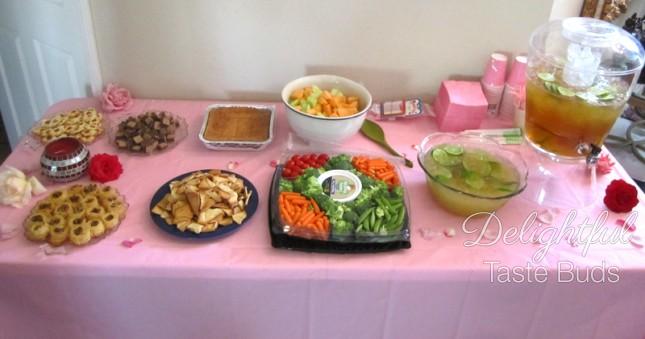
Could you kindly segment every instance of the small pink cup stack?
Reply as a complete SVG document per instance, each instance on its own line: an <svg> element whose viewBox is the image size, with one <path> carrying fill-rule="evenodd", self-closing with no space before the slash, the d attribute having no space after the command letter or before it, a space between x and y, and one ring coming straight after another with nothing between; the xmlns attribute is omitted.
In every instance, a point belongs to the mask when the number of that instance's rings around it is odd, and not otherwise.
<svg viewBox="0 0 645 339"><path fill-rule="evenodd" d="M433 104L433 109L435 113L439 130L451 132L462 131L468 129L478 129L481 123L486 116L488 106L488 102L485 97L479 82L447 80L442 82L439 92Z"/></svg>
<svg viewBox="0 0 645 339"><path fill-rule="evenodd" d="M524 117L523 113L524 109L527 57L524 55L518 55L515 59L511 68L511 71L507 80L499 110L499 117L502 122L507 124L511 124L517 127L523 127Z"/></svg>
<svg viewBox="0 0 645 339"><path fill-rule="evenodd" d="M485 70L484 75L481 80L481 86L488 103L488 114L491 116L497 116L499 105L501 101L505 83L507 63L508 59L506 55L499 53L492 53Z"/></svg>

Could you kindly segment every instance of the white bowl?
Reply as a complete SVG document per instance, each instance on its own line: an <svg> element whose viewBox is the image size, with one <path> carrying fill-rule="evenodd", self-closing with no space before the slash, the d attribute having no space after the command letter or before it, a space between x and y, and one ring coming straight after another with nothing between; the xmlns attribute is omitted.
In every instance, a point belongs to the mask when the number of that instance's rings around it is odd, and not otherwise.
<svg viewBox="0 0 645 339"><path fill-rule="evenodd" d="M294 132L303 139L316 142L331 143L337 143L343 141L357 133L366 117L366 113L372 105L372 97L368 90L362 85L356 82L346 78L334 75L312 75L296 79L288 83L283 89L281 93L282 100L287 108L287 116L289 124ZM298 111L289 104L289 97L292 92L298 89L314 85L324 90L339 89L345 96L356 96L359 100L359 112L351 116L345 117L328 117L314 116Z"/></svg>

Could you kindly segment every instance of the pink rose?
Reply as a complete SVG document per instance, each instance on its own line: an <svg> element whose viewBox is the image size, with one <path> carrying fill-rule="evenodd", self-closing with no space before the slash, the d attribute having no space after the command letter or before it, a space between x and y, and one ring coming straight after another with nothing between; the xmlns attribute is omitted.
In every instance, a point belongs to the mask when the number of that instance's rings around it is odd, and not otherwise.
<svg viewBox="0 0 645 339"><path fill-rule="evenodd" d="M113 83L109 83L104 90L102 94L102 107L105 112L112 112L121 111L129 108L132 104L132 98L129 91L127 89L120 87Z"/></svg>

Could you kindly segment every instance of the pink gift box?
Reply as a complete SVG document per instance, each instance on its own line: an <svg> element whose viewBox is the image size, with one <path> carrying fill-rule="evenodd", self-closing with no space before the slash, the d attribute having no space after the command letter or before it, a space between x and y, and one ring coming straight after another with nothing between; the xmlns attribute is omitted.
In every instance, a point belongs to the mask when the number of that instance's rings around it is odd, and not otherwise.
<svg viewBox="0 0 645 339"><path fill-rule="evenodd" d="M447 80L442 82L439 92L433 104L433 109L435 113L439 130L444 131L462 131L468 129L477 129L485 117L488 107L488 103L479 82Z"/></svg>

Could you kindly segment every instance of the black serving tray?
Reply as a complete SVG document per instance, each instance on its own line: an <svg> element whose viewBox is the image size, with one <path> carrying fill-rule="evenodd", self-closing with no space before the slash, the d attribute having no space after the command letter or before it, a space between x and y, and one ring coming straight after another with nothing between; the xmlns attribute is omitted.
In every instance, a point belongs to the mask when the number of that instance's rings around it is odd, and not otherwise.
<svg viewBox="0 0 645 339"><path fill-rule="evenodd" d="M346 236L342 238L334 238L333 232L328 241L309 239L293 236L286 234L281 231L283 225L280 219L277 204L279 193L279 183L284 165L278 165L275 171L272 179L269 199L269 230L273 247L309 252L332 253L346 254L349 253L374 253L398 250L411 248L409 225L409 209L406 204L406 213L401 230L401 235L396 237L380 237L375 241L365 241L365 238L359 238L352 236Z"/></svg>

